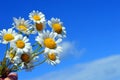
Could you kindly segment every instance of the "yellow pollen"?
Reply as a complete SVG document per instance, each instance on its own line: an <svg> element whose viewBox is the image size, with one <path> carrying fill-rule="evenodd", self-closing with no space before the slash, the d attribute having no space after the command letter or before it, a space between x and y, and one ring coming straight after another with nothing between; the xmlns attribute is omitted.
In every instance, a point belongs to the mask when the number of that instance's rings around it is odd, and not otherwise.
<svg viewBox="0 0 120 80"><path fill-rule="evenodd" d="M13 40L14 38L15 37L11 34L5 34L3 37L4 40L9 41Z"/></svg>
<svg viewBox="0 0 120 80"><path fill-rule="evenodd" d="M18 28L22 31L26 31L27 29L28 28L24 25L19 25Z"/></svg>
<svg viewBox="0 0 120 80"><path fill-rule="evenodd" d="M41 23L36 23L36 28L38 31L42 31L43 29L43 24Z"/></svg>
<svg viewBox="0 0 120 80"><path fill-rule="evenodd" d="M55 32L58 32L56 33L61 34L62 30L62 28L61 24L57 23L53 24L52 26Z"/></svg>
<svg viewBox="0 0 120 80"><path fill-rule="evenodd" d="M41 19L39 15L34 15L33 18L35 21L39 21Z"/></svg>
<svg viewBox="0 0 120 80"><path fill-rule="evenodd" d="M24 49L25 45L24 41L20 40L17 40L16 45L17 47L22 49L23 47Z"/></svg>
<svg viewBox="0 0 120 80"><path fill-rule="evenodd" d="M48 58L53 61L57 60L56 59L56 57L55 53L50 53L52 54L48 54Z"/></svg>
<svg viewBox="0 0 120 80"><path fill-rule="evenodd" d="M15 54L16 53L10 52L9 54L10 58L14 58Z"/></svg>
<svg viewBox="0 0 120 80"><path fill-rule="evenodd" d="M51 38L47 38L44 40L44 44L47 48L54 49L56 48L56 44L54 40Z"/></svg>
<svg viewBox="0 0 120 80"><path fill-rule="evenodd" d="M30 56L27 54L25 53L21 55L21 59L23 63L24 62L28 63L30 60Z"/></svg>

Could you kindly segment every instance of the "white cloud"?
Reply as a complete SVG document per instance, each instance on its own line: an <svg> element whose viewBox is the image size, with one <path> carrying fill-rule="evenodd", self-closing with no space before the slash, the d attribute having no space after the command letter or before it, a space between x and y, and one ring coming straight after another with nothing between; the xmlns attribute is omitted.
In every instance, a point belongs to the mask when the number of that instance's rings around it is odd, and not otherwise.
<svg viewBox="0 0 120 80"><path fill-rule="evenodd" d="M80 57L84 52L85 54L86 49L84 48L80 48L77 42L73 41L72 42L66 41L67 42L63 42L61 45L63 49L63 53L60 55L63 57L68 57L66 56L71 55L75 57Z"/></svg>
<svg viewBox="0 0 120 80"><path fill-rule="evenodd" d="M120 55L114 55L116 56L112 56L98 60L88 63L84 64L77 64L71 67L66 67L66 69L64 69L56 71L51 72L44 75L35 79L30 79L33 80L120 80Z"/></svg>

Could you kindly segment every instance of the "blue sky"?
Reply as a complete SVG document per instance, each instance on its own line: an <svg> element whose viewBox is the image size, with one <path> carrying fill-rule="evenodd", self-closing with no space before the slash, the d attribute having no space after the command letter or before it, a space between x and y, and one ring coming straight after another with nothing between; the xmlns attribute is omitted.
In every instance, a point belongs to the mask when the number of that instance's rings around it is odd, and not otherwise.
<svg viewBox="0 0 120 80"><path fill-rule="evenodd" d="M10 28L13 21L12 18L14 17L18 17L20 16L25 18L28 19L28 14L33 10L38 10L42 12L46 15L46 19L48 20L52 17L57 17L61 19L61 21L63 21L67 31L67 38L62 41L64 42L60 45L63 45L65 50L62 54L61 63L58 65L54 67L49 65L45 63L40 66L35 68L32 72L19 72L19 80L40 80L39 78L46 80L48 79L43 76L49 77L48 76L52 75L49 79L54 80L57 78L50 78L56 76L57 72L60 72L57 74L60 74L61 76L58 75L58 80L60 79L62 80L63 75L65 75L64 72L65 71L69 73L70 68L74 70L76 70L76 76L78 73L77 74L78 69L80 72L79 74L85 74L85 70L87 74L88 73L102 73L100 72L92 72L93 68L98 66L97 62L104 65L112 64L106 68L101 68L101 70L107 69L108 67L111 71L114 67L116 71L114 78L101 77L101 79L97 78L96 79L94 75L92 78L89 78L92 75L86 74L88 78L84 78L79 77L75 76L72 77L71 80L80 80L78 79L87 80L108 80L112 79L119 80L120 78L117 73L119 73L120 69L118 67L110 66L115 63L109 63L109 61L115 62L116 66L120 65L120 63L115 61L120 60L117 58L116 60L116 56L119 57L120 59L120 9L119 0L68 0L22 0L1 0L0 3L0 29L6 28ZM92 65L93 67L85 69L82 68L84 67L91 66ZM75 68L73 67L77 65L77 63L79 68ZM0 46L3 50L4 49L3 45ZM4 53L1 49L0 53ZM74 74L67 74L72 76ZM103 76L100 74L98 74L98 76ZM84 70L83 73L82 73L82 69ZM71 79L67 79L65 80L69 80Z"/></svg>

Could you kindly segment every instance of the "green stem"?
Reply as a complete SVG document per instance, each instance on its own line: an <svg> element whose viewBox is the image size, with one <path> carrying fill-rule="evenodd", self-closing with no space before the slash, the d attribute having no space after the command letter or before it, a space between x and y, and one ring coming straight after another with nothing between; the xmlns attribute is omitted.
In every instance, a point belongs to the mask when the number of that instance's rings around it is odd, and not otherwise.
<svg viewBox="0 0 120 80"><path fill-rule="evenodd" d="M18 34L22 34L21 30L20 32L19 30Z"/></svg>
<svg viewBox="0 0 120 80"><path fill-rule="evenodd" d="M38 66L45 62L47 59L46 57L44 60L33 66Z"/></svg>
<svg viewBox="0 0 120 80"><path fill-rule="evenodd" d="M33 44L32 47L36 46L38 43L37 42Z"/></svg>
<svg viewBox="0 0 120 80"><path fill-rule="evenodd" d="M8 44L6 44L6 49L4 59L6 56L8 48Z"/></svg>
<svg viewBox="0 0 120 80"><path fill-rule="evenodd" d="M22 62L20 63L16 66L15 65L9 70L13 71L15 67L18 67L22 64ZM19 70L18 68L16 69Z"/></svg>
<svg viewBox="0 0 120 80"><path fill-rule="evenodd" d="M41 47L40 45L36 50L33 50L35 51L31 54L33 54L39 51Z"/></svg>
<svg viewBox="0 0 120 80"><path fill-rule="evenodd" d="M8 43L6 46L6 49L4 57L2 63L2 67L5 68L6 68L6 56L8 48Z"/></svg>
<svg viewBox="0 0 120 80"><path fill-rule="evenodd" d="M39 54L34 54L30 60L32 60L34 57L39 55L43 53L44 51L44 50L38 53Z"/></svg>
<svg viewBox="0 0 120 80"><path fill-rule="evenodd" d="M34 55L35 56L37 56L43 53L44 51L44 50L40 52L39 53Z"/></svg>

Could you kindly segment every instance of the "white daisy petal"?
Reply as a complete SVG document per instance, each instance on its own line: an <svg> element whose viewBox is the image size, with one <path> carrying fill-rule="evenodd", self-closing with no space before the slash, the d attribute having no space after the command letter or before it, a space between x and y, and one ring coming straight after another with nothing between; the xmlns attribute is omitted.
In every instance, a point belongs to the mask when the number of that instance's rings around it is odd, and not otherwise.
<svg viewBox="0 0 120 80"><path fill-rule="evenodd" d="M59 56L57 55L58 54L53 51L51 51L47 53L46 52L45 57L48 59L46 61L48 64L55 65L60 63Z"/></svg>
<svg viewBox="0 0 120 80"><path fill-rule="evenodd" d="M31 33L30 30L31 26L32 28L31 21L27 20L26 20L23 18L19 17L17 20L17 18L13 18L14 21L13 25L16 29L25 34L30 34Z"/></svg>
<svg viewBox="0 0 120 80"><path fill-rule="evenodd" d="M35 40L40 44L43 45L41 46L45 48L45 53L50 52L48 51L60 52L61 48L61 47L58 46L58 42L59 43L63 40L59 38L56 40L57 34L58 33L51 32L47 30L48 31L43 31L43 35L42 33L37 36Z"/></svg>
<svg viewBox="0 0 120 80"><path fill-rule="evenodd" d="M16 52L17 50L17 54L18 53L28 52L31 48L31 46L29 42L28 44L29 39L26 37L21 36L23 35L19 35L19 37L17 37L17 39L13 42L10 43L10 45Z"/></svg>
<svg viewBox="0 0 120 80"><path fill-rule="evenodd" d="M48 25L52 28L52 30L58 34L58 37L63 38L64 38L65 34L66 36L65 30L65 26L64 28L63 23L59 20L61 19L55 18L50 18L52 19L48 21Z"/></svg>
<svg viewBox="0 0 120 80"><path fill-rule="evenodd" d="M34 11L29 14L29 18L36 23L41 23L42 21L42 24L45 20L45 15L41 12L33 10Z"/></svg>
<svg viewBox="0 0 120 80"><path fill-rule="evenodd" d="M4 30L0 31L0 35L1 39L0 42L4 44L8 44L6 43L14 41L17 37L16 38L17 33L11 28L7 30L3 29Z"/></svg>

